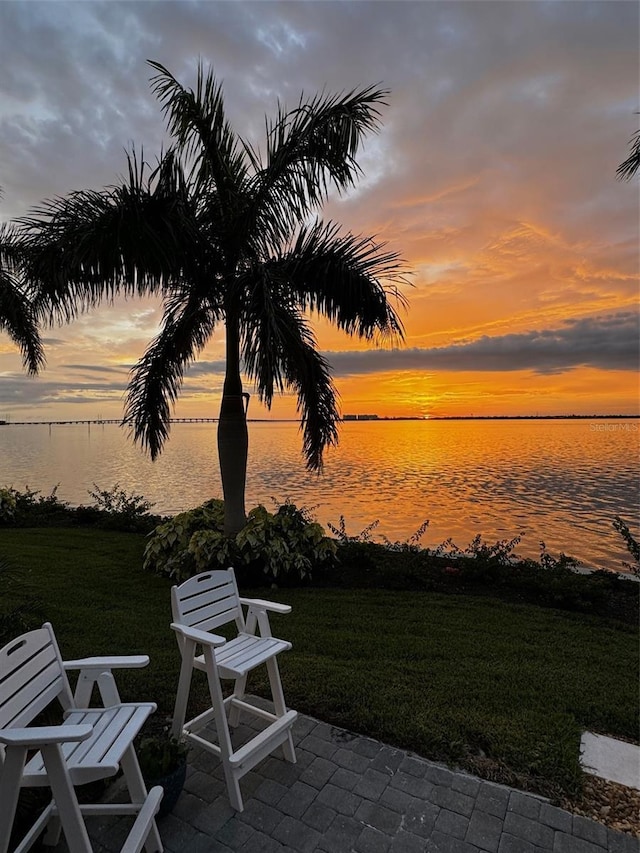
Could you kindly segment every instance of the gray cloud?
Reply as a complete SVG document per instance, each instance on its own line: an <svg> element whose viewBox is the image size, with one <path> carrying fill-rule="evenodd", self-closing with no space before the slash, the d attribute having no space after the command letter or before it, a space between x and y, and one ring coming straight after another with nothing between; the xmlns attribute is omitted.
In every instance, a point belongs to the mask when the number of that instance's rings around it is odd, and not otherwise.
<svg viewBox="0 0 640 853"><path fill-rule="evenodd" d="M360 159L365 173L358 191L329 203L327 213L355 232L378 233L404 254L437 269L417 275L413 315L424 319L436 305L439 321L418 334L441 335L449 329L448 319L462 304L483 305L483 316L454 331L475 339L443 347L392 352L329 352L337 376L393 370L532 370L547 374L589 364L603 369L637 369L637 324L631 316L606 319L603 312L630 303L638 269L637 187L615 181L615 168L626 154L629 137L637 129L640 9L636 3L612 1L510 3L488 0L381 2L119 2L113 0L79 3L6 0L0 3L0 185L0 220L24 215L43 198L115 182L125 168L124 150L133 140L152 161L166 139L161 111L149 88L147 58L159 60L188 85L194 84L197 57L212 65L223 83L228 116L238 132L263 145L264 114L274 115L278 98L293 106L301 92L340 91L379 82L391 90L379 137L368 141ZM82 402L124 392L126 381L101 384L116 367L77 364L90 356L55 354L95 382L57 382L3 374L0 384L0 407L12 400L35 403ZM481 326L556 304L554 319L541 318L541 330L476 338ZM185 392L224 367L215 359L191 366ZM518 274L527 287L545 281L545 306L530 297ZM563 314L580 310L588 317L554 328ZM93 337L126 338L130 330L110 329ZM527 239L504 239L524 222ZM66 340L47 338L47 346L67 346L77 329ZM499 289L503 267L514 275ZM560 245L562 263L549 260ZM135 358L137 343L122 357Z"/></svg>
<svg viewBox="0 0 640 853"><path fill-rule="evenodd" d="M21 374L4 374L0 382L0 407L16 406L20 407L62 402L87 403L113 402L114 398L121 399L126 387L126 383L120 383L68 381L48 381L41 378L27 377Z"/></svg>
<svg viewBox="0 0 640 853"><path fill-rule="evenodd" d="M17 410L37 406L66 404L67 403L92 405L105 404L115 405L119 414L122 410L128 383L128 372L112 369L88 366L74 365L73 368L96 376L81 376L76 379L63 378L57 379L45 378L46 374L36 377L31 377L21 373L5 373L0 375L0 419L3 409L11 408ZM190 379L185 382L183 396L211 394L220 390L220 383L211 384L199 383ZM102 379L111 374L122 375L122 381Z"/></svg>
<svg viewBox="0 0 640 853"><path fill-rule="evenodd" d="M604 370L638 370L640 363L639 345L640 335L640 322L637 313L622 312L615 315L568 321L560 329L535 331L491 337L485 336L473 341L443 347L396 350L329 352L324 353L337 376L357 375L391 371L438 371L501 372L529 370L542 374L561 373L584 365Z"/></svg>
<svg viewBox="0 0 640 853"><path fill-rule="evenodd" d="M365 199L377 186L376 202L422 183L431 193L463 175L482 173L481 189L489 205L499 201L498 178L510 184L516 160L528 163L527 183L534 177L566 200L568 185L581 200L614 197L613 167L634 127L633 109L636 105L638 7L629 3L379 2L284 3L280 2L133 2L55 3L6 0L0 6L0 54L4 57L0 88L0 181L5 185L5 207L10 215L19 215L43 197L112 182L124 167L123 148L132 140L144 145L150 157L159 151L164 132L160 110L149 88L147 58L159 59L183 80L191 81L197 56L213 64L224 84L229 117L242 133L261 139L264 113L273 113L278 97L293 104L301 91L340 90L382 81L392 92L381 139L380 181L347 206L356 222L371 211ZM571 205L564 215L580 215ZM547 163L554 156L553 176Z"/></svg>
<svg viewBox="0 0 640 853"><path fill-rule="evenodd" d="M61 365L62 369L69 370L75 370L83 372L90 372L121 375L124 373L128 373L128 366L118 367L112 367L105 365L93 365L71 364L64 364L66 365Z"/></svg>
<svg viewBox="0 0 640 853"><path fill-rule="evenodd" d="M226 365L225 360L207 361L202 360L191 364L188 368L188 376L199 376L213 374L224 374Z"/></svg>
<svg viewBox="0 0 640 853"><path fill-rule="evenodd" d="M331 351L324 353L336 378L389 372L422 371L427 373L450 372L497 372L530 371L540 374L562 373L584 366L607 370L639 370L640 321L637 312L620 312L615 314L567 321L558 329L536 330L525 333L488 337L442 347L395 350ZM82 377L77 380L53 380L16 373L4 373L0 379L0 418L4 409L18 413L24 408L68 403L90 405L117 405L117 413L121 412L129 375L118 368L71 364L64 368L95 374L95 378ZM225 364L219 360L196 362L188 368L182 398L220 393ZM122 381L107 381L110 374L122 374Z"/></svg>

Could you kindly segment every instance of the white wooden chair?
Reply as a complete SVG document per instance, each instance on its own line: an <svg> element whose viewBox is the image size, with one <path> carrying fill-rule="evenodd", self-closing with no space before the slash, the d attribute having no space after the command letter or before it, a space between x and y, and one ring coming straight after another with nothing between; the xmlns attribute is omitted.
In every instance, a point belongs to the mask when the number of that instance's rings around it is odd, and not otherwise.
<svg viewBox="0 0 640 853"><path fill-rule="evenodd" d="M123 667L140 667L149 664L148 656L106 657L63 662L51 625L46 622L43 627L20 636L0 650L0 853L7 853L20 789L24 787L51 787L52 800L14 850L18 853L29 850L46 827L45 844L56 846L62 830L70 853L89 853L92 849L82 815L134 815L135 819L121 853L138 853L144 848L149 853L163 849L154 819L164 791L159 786L147 792L132 743L146 719L156 708L155 703L121 703L111 670ZM115 776L121 766L131 798L131 803L79 805L74 786ZM36 717L55 700L61 705L65 720L59 725L32 725ZM98 688L104 708L89 708L94 683ZM71 690L66 670L80 670L74 695Z"/></svg>
<svg viewBox="0 0 640 853"><path fill-rule="evenodd" d="M172 588L173 629L176 633L182 660L174 714L172 734L176 737L184 736L221 758L231 804L238 812L244 809L238 780L281 744L285 759L292 763L296 761L291 729L297 715L295 711L286 709L276 657L280 652L292 648L290 643L273 637L270 630L268 611L285 614L291 611L289 606L256 599L240 598L233 569L201 573ZM245 700L247 674L261 664L266 664L276 714L264 710ZM193 669L206 671L212 707L185 723L187 705ZM229 727L238 726L241 711L246 711L269 722L268 726L240 748L233 749ZM211 632L232 621L237 626L237 636L228 640ZM215 721L218 745L197 734L211 720ZM235 683L233 693L224 700L221 679L233 679ZM248 608L245 621L242 605ZM202 647L202 655L197 653L198 647Z"/></svg>

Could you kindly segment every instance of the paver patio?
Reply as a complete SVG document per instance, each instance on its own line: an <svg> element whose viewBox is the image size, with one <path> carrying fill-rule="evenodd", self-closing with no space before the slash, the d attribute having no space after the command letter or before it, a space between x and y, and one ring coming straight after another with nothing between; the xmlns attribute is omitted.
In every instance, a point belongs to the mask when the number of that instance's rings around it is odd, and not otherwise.
<svg viewBox="0 0 640 853"><path fill-rule="evenodd" d="M186 785L172 813L159 820L160 834L169 853L414 853L640 853L640 840L550 805L547 800L454 771L413 754L300 715L294 726L297 762L294 766L276 757L267 758L241 781L246 810L237 814L229 805L220 763L199 748L191 749ZM116 853L126 830L112 822L95 824L91 830L97 853ZM241 724L235 735L242 739L255 732Z"/></svg>

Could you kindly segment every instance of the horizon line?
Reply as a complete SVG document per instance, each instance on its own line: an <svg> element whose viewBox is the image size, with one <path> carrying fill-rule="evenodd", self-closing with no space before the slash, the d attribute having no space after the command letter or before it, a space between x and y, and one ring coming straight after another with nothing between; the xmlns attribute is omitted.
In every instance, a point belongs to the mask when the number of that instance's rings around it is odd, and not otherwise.
<svg viewBox="0 0 640 853"><path fill-rule="evenodd" d="M608 413L610 414L508 415L434 415L418 416L347 415L338 419L339 423L394 421L446 421L469 420L566 420L625 419L640 419L640 414ZM0 419L0 426L35 425L103 425L112 424L124 426L122 419L114 418L88 418L17 421L9 419ZM220 417L185 417L171 418L168 423L218 423ZM246 423L300 423L300 418L248 418Z"/></svg>

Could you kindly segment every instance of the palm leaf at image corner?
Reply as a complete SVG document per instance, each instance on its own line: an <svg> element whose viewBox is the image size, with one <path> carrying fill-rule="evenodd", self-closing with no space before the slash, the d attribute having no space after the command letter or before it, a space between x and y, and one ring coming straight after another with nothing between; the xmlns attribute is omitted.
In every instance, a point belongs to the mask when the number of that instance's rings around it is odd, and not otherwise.
<svg viewBox="0 0 640 853"><path fill-rule="evenodd" d="M40 335L36 313L29 295L26 290L20 267L21 258L15 230L8 224L0 223L0 331L4 331L20 350L24 367L30 375L35 375L44 367L45 361L44 349Z"/></svg>
<svg viewBox="0 0 640 853"><path fill-rule="evenodd" d="M620 180L630 180L640 168L640 129L631 137L631 152L627 158L617 167L616 174Z"/></svg>

